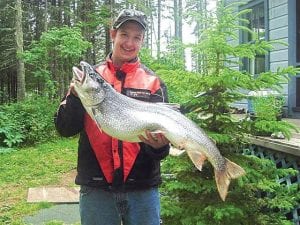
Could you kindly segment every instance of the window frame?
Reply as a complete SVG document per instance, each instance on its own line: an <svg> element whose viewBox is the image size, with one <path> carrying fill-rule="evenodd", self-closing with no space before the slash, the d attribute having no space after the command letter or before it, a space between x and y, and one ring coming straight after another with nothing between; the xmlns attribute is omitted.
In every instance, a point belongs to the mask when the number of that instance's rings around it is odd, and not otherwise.
<svg viewBox="0 0 300 225"><path fill-rule="evenodd" d="M288 20L288 25L289 29L288 33L289 45L288 49L289 53L288 59L289 63L289 66L300 67L300 62L297 62L297 44L299 43L300 46L300 39L298 43L297 42L297 5L297 0L289 0L288 5L288 13L289 11ZM297 119L300 115L300 95L299 97L300 89L299 84L300 74L295 75L297 76L292 76L289 81L288 92L288 104L289 112L292 117L297 117ZM299 12L299 16L300 18L300 14Z"/></svg>
<svg viewBox="0 0 300 225"><path fill-rule="evenodd" d="M239 11L252 8L260 4L263 4L264 10L265 36L264 35L265 41L268 41L269 39L269 21L268 4L268 0L255 0L250 2L249 2L239 7ZM268 53L266 54L265 55L265 66L264 71L268 71L270 68L270 54ZM244 31L240 31L239 34L239 40L240 44L246 43L243 38L244 38ZM243 65L241 65L239 69L240 71L245 69ZM245 64L247 59L242 59L243 64ZM253 75L254 76L258 75L253 72L252 76ZM250 71L246 71L249 72L250 74ZM253 59L254 60L257 58Z"/></svg>

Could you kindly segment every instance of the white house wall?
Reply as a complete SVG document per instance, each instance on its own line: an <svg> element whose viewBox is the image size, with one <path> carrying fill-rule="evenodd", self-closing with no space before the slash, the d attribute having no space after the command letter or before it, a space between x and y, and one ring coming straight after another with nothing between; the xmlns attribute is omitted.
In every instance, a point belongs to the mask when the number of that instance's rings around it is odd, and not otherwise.
<svg viewBox="0 0 300 225"><path fill-rule="evenodd" d="M274 49L270 53L270 70L274 72L276 71L278 67L286 67L289 65L288 58L289 60L288 41L288 0L269 0L268 3L269 7L268 11L269 13L268 18L269 16L269 40L275 40L280 41L286 43L285 45L278 44L274 45ZM288 84L287 82L281 83L282 87L281 91L285 98L286 99L285 104L286 114L288 114Z"/></svg>
<svg viewBox="0 0 300 225"><path fill-rule="evenodd" d="M279 44L275 44L273 49L270 53L269 58L269 69L274 72L279 67L286 67L289 65L288 58L289 60L288 41L288 0L268 0L268 25L265 27L268 28L268 36L269 40L277 40L286 43L286 45ZM286 100L285 107L287 112L288 96L288 83L282 83L282 88L281 93L285 96ZM243 108L247 108L247 101L241 101L234 104L236 107ZM225 4L229 4L235 2L242 2L237 0L227 0ZM248 0L244 0L243 2L250 4L254 2L260 2L256 0L252 1ZM235 44L233 41L229 41L230 43Z"/></svg>

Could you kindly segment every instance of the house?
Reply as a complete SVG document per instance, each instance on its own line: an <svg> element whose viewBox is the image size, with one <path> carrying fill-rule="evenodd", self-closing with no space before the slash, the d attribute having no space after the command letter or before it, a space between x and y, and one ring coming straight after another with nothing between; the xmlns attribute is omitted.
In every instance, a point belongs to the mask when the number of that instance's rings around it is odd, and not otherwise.
<svg viewBox="0 0 300 225"><path fill-rule="evenodd" d="M278 44L274 45L274 49L267 55L258 55L255 59L243 61L243 68L237 68L249 71L253 75L269 70L276 71L278 67L284 67L291 66L300 67L300 0L225 0L226 5L237 2L242 2L246 4L236 6L237 10L252 9L251 13L246 16L249 21L249 28L256 32L260 39L269 40L277 40L286 43L287 45ZM287 83L283 83L281 93L286 99L284 107L284 114L291 118L300 118L300 74L291 78ZM251 41L251 35L241 32L239 35L239 42L243 43ZM238 104L240 107L247 108L247 102L242 102Z"/></svg>

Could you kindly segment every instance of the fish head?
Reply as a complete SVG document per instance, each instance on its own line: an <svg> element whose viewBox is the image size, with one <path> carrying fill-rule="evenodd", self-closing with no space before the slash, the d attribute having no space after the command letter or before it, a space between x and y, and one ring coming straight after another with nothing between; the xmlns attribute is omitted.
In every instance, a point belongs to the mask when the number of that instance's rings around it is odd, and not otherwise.
<svg viewBox="0 0 300 225"><path fill-rule="evenodd" d="M92 66L87 63L82 61L80 63L82 70L78 69L77 67L73 67L73 78L74 86L75 90L83 105L90 107L91 106L95 106L99 104L104 100L106 91L105 91L108 85L108 83L94 70Z"/></svg>

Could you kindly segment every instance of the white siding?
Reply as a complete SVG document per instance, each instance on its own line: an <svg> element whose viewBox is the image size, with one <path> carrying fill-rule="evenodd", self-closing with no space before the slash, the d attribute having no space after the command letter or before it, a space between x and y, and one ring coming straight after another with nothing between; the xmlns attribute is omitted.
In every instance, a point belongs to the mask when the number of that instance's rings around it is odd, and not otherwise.
<svg viewBox="0 0 300 225"><path fill-rule="evenodd" d="M287 0L269 0L269 8L273 8L278 6L283 5L287 3Z"/></svg>
<svg viewBox="0 0 300 225"><path fill-rule="evenodd" d="M269 0L269 11L268 9L269 15L269 40L279 40L288 43L288 0ZM288 66L288 58L289 54L287 45L275 44L273 49L270 53L270 70L274 72L279 67L284 67ZM288 86L287 82L282 84L282 88L281 92L287 99L288 93Z"/></svg>
<svg viewBox="0 0 300 225"><path fill-rule="evenodd" d="M275 40L279 42L278 43L274 43L272 44L273 46L273 51L284 50L282 49L287 49L288 45L288 37L284 38Z"/></svg>
<svg viewBox="0 0 300 225"><path fill-rule="evenodd" d="M276 40L286 38L288 37L288 27L282 27L272 30L269 31L269 39L272 40Z"/></svg>
<svg viewBox="0 0 300 225"><path fill-rule="evenodd" d="M288 44L288 0L268 0L269 9L265 9L268 13L268 24L267 24L269 36L269 40L276 40L281 41ZM276 71L278 67L288 67L288 56L289 54L288 49L288 45L284 45L278 43L273 45L273 50L269 53L270 65L270 70L274 72ZM288 100L288 84L283 82L281 93L285 96L286 100L286 107ZM239 108L247 108L247 103L245 100L238 102L237 101L234 105ZM238 0L226 0L227 4L235 2L238 2ZM251 2L251 0L245 1L242 2Z"/></svg>
<svg viewBox="0 0 300 225"><path fill-rule="evenodd" d="M272 8L269 8L269 19L271 20L275 18L280 17L284 15L287 15L288 13L288 5L286 4L282 5Z"/></svg>
<svg viewBox="0 0 300 225"><path fill-rule="evenodd" d="M279 62L284 61L288 59L288 49L281 49L283 50L276 51L272 51L270 54L270 65L275 62Z"/></svg>
<svg viewBox="0 0 300 225"><path fill-rule="evenodd" d="M270 69L272 72L276 72L279 67L282 68L287 67L288 65L288 60L283 61L275 62L271 63L270 68Z"/></svg>
<svg viewBox="0 0 300 225"><path fill-rule="evenodd" d="M288 15L286 14L284 15L283 15L279 17L274 18L269 21L269 29L272 30L283 27L287 27L288 25Z"/></svg>

